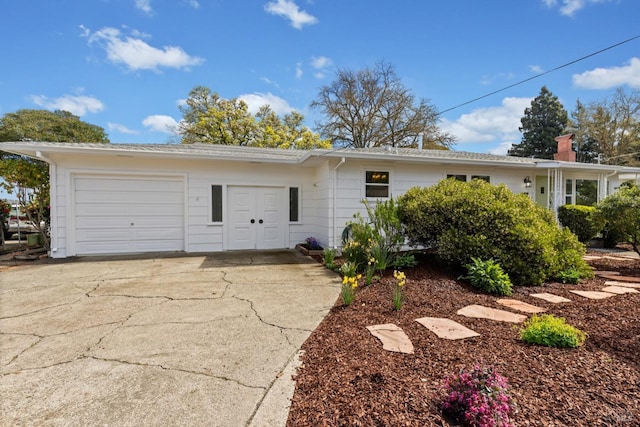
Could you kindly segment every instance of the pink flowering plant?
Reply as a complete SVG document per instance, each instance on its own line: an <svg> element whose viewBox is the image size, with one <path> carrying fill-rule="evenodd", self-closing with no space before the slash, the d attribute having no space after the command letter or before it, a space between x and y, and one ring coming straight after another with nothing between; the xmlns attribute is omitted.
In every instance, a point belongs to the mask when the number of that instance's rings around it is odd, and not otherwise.
<svg viewBox="0 0 640 427"><path fill-rule="evenodd" d="M441 393L438 397L439 401L439 406L445 415L451 416L464 426L477 427L511 427L515 425L509 420L514 410L514 404L508 390L508 382L506 378L497 373L493 367L476 364L470 372L464 369L458 374L451 375L445 379L441 387Z"/></svg>

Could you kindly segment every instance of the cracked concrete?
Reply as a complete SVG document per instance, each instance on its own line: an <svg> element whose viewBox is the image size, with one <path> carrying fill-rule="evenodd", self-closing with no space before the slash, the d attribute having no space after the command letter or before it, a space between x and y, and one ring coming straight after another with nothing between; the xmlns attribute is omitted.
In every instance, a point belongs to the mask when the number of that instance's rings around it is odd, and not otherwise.
<svg viewBox="0 0 640 427"><path fill-rule="evenodd" d="M340 278L295 251L213 253L208 256L177 256L105 258L94 257L67 262L53 262L6 269L0 275L0 425L166 425L275 426L285 424L293 385L292 379L300 346L332 306L339 294Z"/></svg>

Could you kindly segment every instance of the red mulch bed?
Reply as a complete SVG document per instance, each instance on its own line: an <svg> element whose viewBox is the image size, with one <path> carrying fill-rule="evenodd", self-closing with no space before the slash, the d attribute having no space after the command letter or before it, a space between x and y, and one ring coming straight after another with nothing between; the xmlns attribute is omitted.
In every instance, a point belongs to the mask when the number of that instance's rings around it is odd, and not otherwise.
<svg viewBox="0 0 640 427"><path fill-rule="evenodd" d="M517 408L513 421L519 426L640 426L640 294L619 295L603 300L590 300L571 293L570 289L601 290L606 279L596 277L577 285L550 283L537 287L517 287L512 297L544 308L589 334L585 344L577 349L559 349L528 345L519 340L517 327L512 324L458 316L455 311L471 303L506 309L495 302L497 298L482 293L456 279L457 274L439 265L432 256L425 255L419 266L406 270L406 303L398 313L393 310L391 300L392 272L370 286L359 288L353 306L343 307L340 299L303 346L303 363L296 377L296 386L287 426L443 426L456 425L443 417L436 405L435 395L443 377L480 361L494 366L500 374L507 377ZM365 326L394 322L407 333L415 348L415 355L385 352L379 341L366 330ZM450 318L478 332L482 336L456 341L440 339L414 320L425 316ZM640 260L606 259L589 262L597 270L618 270L624 275L640 276ZM542 292L549 292L571 299L571 303L553 304L527 295Z"/></svg>

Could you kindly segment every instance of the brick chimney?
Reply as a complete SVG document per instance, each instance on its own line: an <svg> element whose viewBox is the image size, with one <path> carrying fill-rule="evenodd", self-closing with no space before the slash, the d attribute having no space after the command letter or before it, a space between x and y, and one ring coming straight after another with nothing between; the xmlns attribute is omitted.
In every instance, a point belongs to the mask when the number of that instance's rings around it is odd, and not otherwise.
<svg viewBox="0 0 640 427"><path fill-rule="evenodd" d="M554 160L572 162L576 162L576 153L572 149L572 141L576 134L570 133L572 134L568 134L556 137L555 139L558 143L557 152L554 156Z"/></svg>

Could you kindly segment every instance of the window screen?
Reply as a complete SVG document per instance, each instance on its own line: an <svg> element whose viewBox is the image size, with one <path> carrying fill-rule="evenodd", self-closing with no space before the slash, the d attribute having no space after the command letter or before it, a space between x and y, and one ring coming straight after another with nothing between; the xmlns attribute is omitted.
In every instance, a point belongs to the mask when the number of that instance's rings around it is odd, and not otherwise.
<svg viewBox="0 0 640 427"><path fill-rule="evenodd" d="M289 222L299 222L299 187L289 187Z"/></svg>
<svg viewBox="0 0 640 427"><path fill-rule="evenodd" d="M389 197L389 172L385 171L366 171L366 182L365 193L367 198L385 198Z"/></svg>

